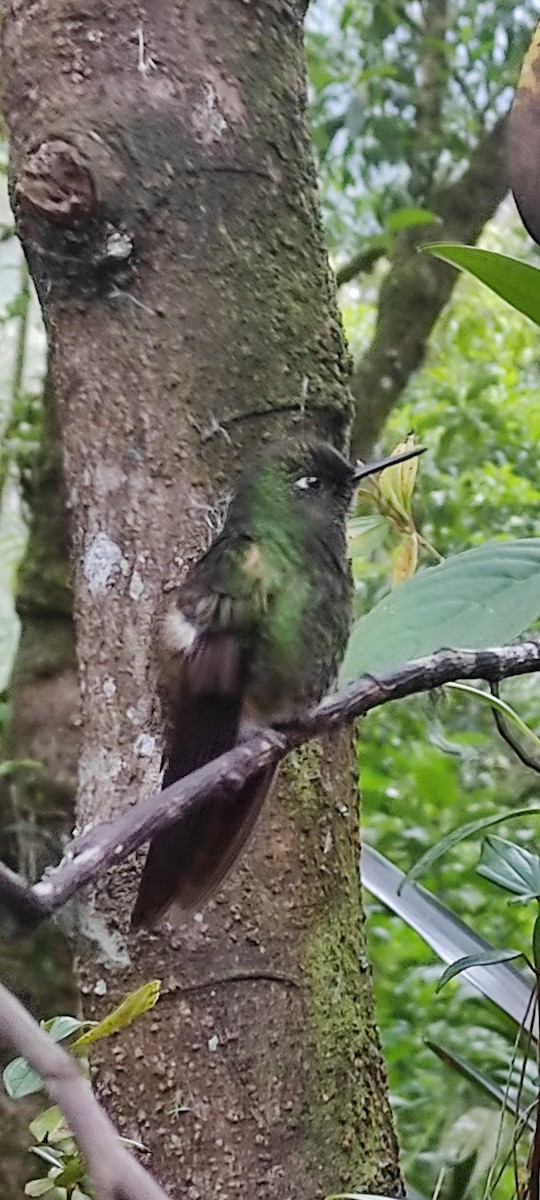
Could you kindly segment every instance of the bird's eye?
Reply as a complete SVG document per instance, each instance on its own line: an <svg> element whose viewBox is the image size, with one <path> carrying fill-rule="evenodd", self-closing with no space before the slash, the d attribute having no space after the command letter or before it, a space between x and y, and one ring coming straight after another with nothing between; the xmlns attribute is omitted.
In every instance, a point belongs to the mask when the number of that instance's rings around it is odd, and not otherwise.
<svg viewBox="0 0 540 1200"><path fill-rule="evenodd" d="M315 489L319 487L320 481L318 477L312 476L304 476L295 481L295 486L302 490Z"/></svg>

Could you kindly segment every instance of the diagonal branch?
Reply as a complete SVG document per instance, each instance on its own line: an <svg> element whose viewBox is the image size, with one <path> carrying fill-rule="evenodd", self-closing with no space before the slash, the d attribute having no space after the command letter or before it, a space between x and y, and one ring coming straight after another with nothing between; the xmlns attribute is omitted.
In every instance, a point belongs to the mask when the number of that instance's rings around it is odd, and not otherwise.
<svg viewBox="0 0 540 1200"><path fill-rule="evenodd" d="M203 806L210 797L229 796L241 789L249 778L261 770L278 764L288 752L313 738L330 731L388 702L430 690L456 680L477 678L492 682L514 676L540 671L540 640L530 640L518 644L485 650L442 650L377 676L365 675L347 688L328 697L293 727L263 729L250 739L165 789L141 801L110 822L101 823L71 843L61 864L32 886L0 864L0 903L22 930L40 923L111 866L121 861L158 832L170 826L180 817Z"/></svg>
<svg viewBox="0 0 540 1200"><path fill-rule="evenodd" d="M392 263L380 290L376 330L372 343L354 371L352 385L356 408L351 445L356 456L368 458L386 420L411 375L423 363L429 335L442 309L451 295L457 277L454 269L430 257L417 255L418 244L428 241L424 227L406 230L395 239ZM437 241L458 241L473 244L506 195L507 185L504 157L506 122L503 118L483 138L472 155L468 168L457 181L444 188L435 189L425 202L441 219L442 223L437 230Z"/></svg>
<svg viewBox="0 0 540 1200"><path fill-rule="evenodd" d="M122 1144L113 1125L99 1104L76 1062L31 1016L11 992L0 983L0 1046L17 1050L39 1074L50 1097L61 1109L82 1153L95 1188L96 1200L169 1200L166 1193Z"/></svg>

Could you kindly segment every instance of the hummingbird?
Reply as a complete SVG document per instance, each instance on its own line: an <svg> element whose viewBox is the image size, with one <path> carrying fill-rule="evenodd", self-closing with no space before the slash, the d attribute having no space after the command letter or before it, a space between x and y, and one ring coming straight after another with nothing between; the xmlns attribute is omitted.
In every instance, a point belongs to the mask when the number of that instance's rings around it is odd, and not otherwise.
<svg viewBox="0 0 540 1200"><path fill-rule="evenodd" d="M222 528L205 553L191 567L162 621L159 640L160 688L166 721L163 788L237 745L254 726L290 724L331 689L345 651L352 614L353 587L346 540L347 513L359 481L422 452L418 447L371 464L351 463L329 443L309 443L288 449L273 445L241 473ZM229 798L207 798L201 806L152 838L131 919L131 928L152 927L174 905L187 911L201 905L232 867L250 835L275 776L275 768L262 770Z"/></svg>

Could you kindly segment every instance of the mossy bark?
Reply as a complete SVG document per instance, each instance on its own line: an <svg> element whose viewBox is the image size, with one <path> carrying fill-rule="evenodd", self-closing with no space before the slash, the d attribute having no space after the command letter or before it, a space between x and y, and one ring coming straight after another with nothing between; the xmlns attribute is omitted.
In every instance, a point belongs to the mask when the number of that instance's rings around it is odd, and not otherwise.
<svg viewBox="0 0 540 1200"><path fill-rule="evenodd" d="M31 8L12 2L5 19L6 113L12 140L12 194L21 237L41 296L50 341L73 531L77 636L82 712L78 818L96 820L154 788L159 773L160 733L152 642L163 593L205 541L232 481L247 455L267 439L320 435L344 446L351 416L348 364L320 227L311 152L304 121L303 5L281 0L259 6L228 0L185 0L142 7L135 30L132 4L91 2L67 19L64 0L41 0ZM81 975L89 1016L147 978L162 979L162 997L154 1012L96 1055L98 1086L121 1130L150 1146L154 1171L175 1193L269 1200L318 1198L342 1185L399 1190L397 1154L374 1022L357 878L357 803L349 741L343 736L319 750L310 748L288 765L242 865L202 913L161 933L129 938L126 925L136 876L134 864L106 877L82 913Z"/></svg>

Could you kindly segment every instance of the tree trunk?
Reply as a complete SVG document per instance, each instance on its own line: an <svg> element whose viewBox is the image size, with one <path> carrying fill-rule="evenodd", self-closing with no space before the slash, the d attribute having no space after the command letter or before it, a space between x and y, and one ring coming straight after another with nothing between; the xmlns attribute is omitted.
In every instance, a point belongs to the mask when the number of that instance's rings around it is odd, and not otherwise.
<svg viewBox="0 0 540 1200"><path fill-rule="evenodd" d="M209 537L235 473L250 452L268 438L318 434L343 445L351 417L348 366L320 229L312 161L303 116L302 5L283 0L257 6L232 0L153 0L135 21L132 4L91 1L79 9L68 0L11 1L4 23L7 115L12 143L12 196L20 233L43 306L50 341L74 544L76 625L82 708L78 820L99 820L155 787L159 774L160 736L152 645L162 594ZM135 879L134 864L107 877L81 913L81 976L90 1016L148 978L162 979L162 997L155 1011L101 1051L97 1084L121 1130L150 1146L154 1171L178 1195L301 1200L344 1189L399 1191L397 1154L374 1020L357 876L357 809L350 738L343 736L293 755L243 862L217 898L178 928L129 938L127 926Z"/></svg>

